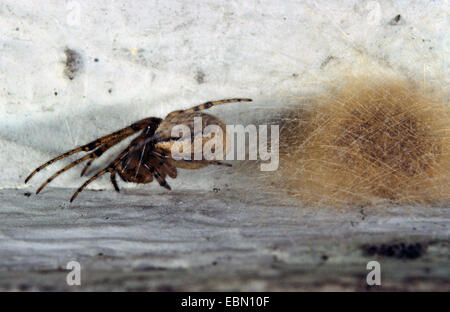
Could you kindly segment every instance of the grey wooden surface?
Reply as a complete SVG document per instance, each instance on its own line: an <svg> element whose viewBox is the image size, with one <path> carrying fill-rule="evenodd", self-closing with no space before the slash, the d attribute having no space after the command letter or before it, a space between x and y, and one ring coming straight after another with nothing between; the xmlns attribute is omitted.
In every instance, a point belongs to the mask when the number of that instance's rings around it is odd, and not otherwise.
<svg viewBox="0 0 450 312"><path fill-rule="evenodd" d="M342 209L325 208L317 209L279 205L264 194L247 196L231 190L197 192L193 191L173 191L125 190L120 194L110 191L84 191L72 205L67 202L74 189L47 188L40 196L30 195L34 189L0 189L0 290L127 290L186 291L207 290L240 291L287 290L427 290L450 291L450 269L449 240L450 211L445 205L440 207L357 207ZM402 243L406 246L420 244L420 251L413 258L399 254L369 254L366 248L396 245ZM67 286L65 265L72 260L79 261L82 267L81 286ZM366 286L367 264L372 259L381 263L382 286Z"/></svg>

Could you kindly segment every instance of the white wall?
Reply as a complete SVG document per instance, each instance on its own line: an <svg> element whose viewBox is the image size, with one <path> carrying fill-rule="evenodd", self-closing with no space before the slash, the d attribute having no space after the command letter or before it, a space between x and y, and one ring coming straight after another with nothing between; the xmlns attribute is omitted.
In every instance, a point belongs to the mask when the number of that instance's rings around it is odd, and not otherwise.
<svg viewBox="0 0 450 312"><path fill-rule="evenodd" d="M164 116L172 110L183 108L209 100L231 97L252 97L255 102L251 104L232 104L210 110L228 123L244 122L253 119L266 109L274 109L317 90L321 81L338 76L342 69L371 62L394 69L416 80L422 79L447 87L449 70L448 56L449 40L448 1L184 1L180 0L148 1L31 1L4 0L0 4L0 145L1 187L22 187L25 176L43 162L77 145L82 144L148 116ZM208 188L221 183L220 175L230 169L215 168L194 172L182 172L176 181L169 181L173 188ZM72 81L64 75L65 48L71 48L80 54L84 65ZM54 180L53 186L77 187L85 180L79 178L80 166ZM46 170L31 180L35 187L45 180L51 171ZM103 178L90 186L110 188L108 178ZM401 17L397 24L390 22L399 13ZM154 183L148 188L160 188Z"/></svg>

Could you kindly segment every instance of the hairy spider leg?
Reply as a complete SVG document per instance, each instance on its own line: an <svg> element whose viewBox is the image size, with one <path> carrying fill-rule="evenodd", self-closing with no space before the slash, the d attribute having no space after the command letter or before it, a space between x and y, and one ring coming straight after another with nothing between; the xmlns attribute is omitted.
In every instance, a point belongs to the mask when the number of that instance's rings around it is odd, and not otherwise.
<svg viewBox="0 0 450 312"><path fill-rule="evenodd" d="M112 171L114 172L111 172L110 177L111 182L114 187L114 189L118 192L120 192L120 189L117 183L116 176L116 171Z"/></svg>
<svg viewBox="0 0 450 312"><path fill-rule="evenodd" d="M43 164L37 168L25 179L25 184L38 172L49 165L59 160L67 157L73 154L84 151L88 152L93 150L99 146L109 141L122 136L125 138L143 129L148 126L155 125L155 130L157 126L161 122L161 118L152 117L146 118L134 123L127 127L97 139L85 145L76 148L62 154L54 158Z"/></svg>
<svg viewBox="0 0 450 312"><path fill-rule="evenodd" d="M158 181L159 185L169 190L171 190L171 188L170 186L165 179L165 177L160 174L159 170L155 168L155 170L153 174L157 181Z"/></svg>
<svg viewBox="0 0 450 312"><path fill-rule="evenodd" d="M96 179L101 176L107 172L113 172L113 168L108 166L95 174L95 175L88 179L82 186L78 188L76 192L75 191L72 197L71 196L70 202L72 202L77 196L85 187Z"/></svg>
<svg viewBox="0 0 450 312"><path fill-rule="evenodd" d="M251 102L252 100L253 99L245 98L234 98L230 99L226 99L214 101L209 101L204 103L184 110L180 110L174 111L170 113L166 116L166 118L175 116L182 113L188 113L195 112L207 109L212 107L213 106L227 103L238 102Z"/></svg>
<svg viewBox="0 0 450 312"><path fill-rule="evenodd" d="M90 178L82 185L75 191L70 201L71 203L84 188L96 179L101 176L108 172L113 172L117 170L117 167L120 163L127 155L135 150L140 148L146 144L151 143L149 144L153 144L157 142L165 141L161 139L156 135L152 135L149 139L144 136L140 136L133 140L128 147L121 152L117 158L106 167L98 172ZM171 140L169 138L165 140Z"/></svg>
<svg viewBox="0 0 450 312"><path fill-rule="evenodd" d="M177 177L177 169L166 161L164 160L171 157L166 155L164 151L160 149L156 149L156 150L151 153L155 156L155 157L159 159L159 161L157 165L158 168L160 168L166 172L169 176L170 177L174 179Z"/></svg>
<svg viewBox="0 0 450 312"><path fill-rule="evenodd" d="M74 161L65 167L58 171L39 187L35 194L37 194L48 184L58 176L64 172L84 161L88 159L89 159L89 161L86 165L83 171L85 171L92 161L97 158L101 156L104 152L110 148L115 145L126 137L127 136L123 135L122 136L115 139L107 142L102 145L101 146L90 153Z"/></svg>
<svg viewBox="0 0 450 312"><path fill-rule="evenodd" d="M173 167L169 165L165 162L165 159L160 156L159 153L152 153L153 157L152 156L149 160L150 165L151 164L154 169L155 172L153 174L156 179L160 185L161 186L167 189L171 190L170 186L165 179L165 178L167 174L172 178L176 178L177 173L176 168Z"/></svg>
<svg viewBox="0 0 450 312"><path fill-rule="evenodd" d="M170 186L165 179L165 172L161 171L160 168L156 167L159 165L145 164L144 163L144 168L146 168L151 175L155 177L160 186L161 186L169 190L171 190L171 188Z"/></svg>
<svg viewBox="0 0 450 312"><path fill-rule="evenodd" d="M81 176L85 175L84 174L91 165L94 160L102 156L102 154L115 145L126 138L129 135L124 135L120 137L119 136L116 140L112 140L106 143L88 155L92 156L90 158L83 169L80 175Z"/></svg>
<svg viewBox="0 0 450 312"><path fill-rule="evenodd" d="M144 141L141 137L137 137L126 149L121 152L117 158L106 167L103 169L99 171L93 176L90 178L82 185L75 191L70 201L71 202L75 199L80 192L89 184L99 177L108 172L111 172L116 171L117 166L128 154L129 153L135 150L138 145L142 146L144 144L138 144L138 142ZM154 139L155 136L150 137Z"/></svg>
<svg viewBox="0 0 450 312"><path fill-rule="evenodd" d="M115 145L130 135L124 135L114 140L112 140L106 143L102 146L94 151L94 152L90 154L91 156L87 163L85 165L83 169L80 174L80 176L83 176L92 164L94 160L98 158L105 152L113 146Z"/></svg>

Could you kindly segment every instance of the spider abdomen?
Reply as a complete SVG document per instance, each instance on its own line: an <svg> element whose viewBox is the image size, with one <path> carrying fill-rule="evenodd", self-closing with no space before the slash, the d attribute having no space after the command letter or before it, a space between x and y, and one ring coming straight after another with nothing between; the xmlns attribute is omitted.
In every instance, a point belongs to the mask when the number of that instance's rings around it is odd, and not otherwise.
<svg viewBox="0 0 450 312"><path fill-rule="evenodd" d="M167 161L172 165L176 167L188 169L195 169L204 167L208 165L208 161L219 161L224 159L229 149L227 142L227 136L226 125L218 118L209 114L198 112L185 113L166 118L161 123L155 132L155 134L166 140L157 143L156 147L161 149L171 157Z"/></svg>

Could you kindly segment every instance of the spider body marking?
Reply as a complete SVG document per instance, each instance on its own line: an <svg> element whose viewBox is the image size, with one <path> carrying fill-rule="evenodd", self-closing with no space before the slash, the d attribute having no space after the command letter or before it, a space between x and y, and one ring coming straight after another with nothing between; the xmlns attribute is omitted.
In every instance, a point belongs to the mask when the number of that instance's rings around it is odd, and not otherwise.
<svg viewBox="0 0 450 312"><path fill-rule="evenodd" d="M253 100L244 98L229 99L207 102L185 110L179 110L169 113L164 120L156 117L145 118L125 128L119 130L62 154L41 165L26 178L25 184L38 172L49 165L59 160L79 152L89 152L86 155L72 162L47 179L37 190L36 195L49 183L59 175L73 167L87 160L85 166L81 172L82 177L94 160L99 157L106 151L133 134L140 133L109 165L92 176L74 193L70 201L72 202L86 186L99 177L109 172L111 181L116 191L120 191L116 179L116 174L125 182L141 183L146 184L156 179L161 186L171 190L170 185L166 181L166 176L177 178L177 168L196 169L211 165L219 165L232 166L217 160L208 160L204 159L196 160L192 156L191 160L177 159L172 158L171 151L174 143L188 138L175 138L171 136L173 127L177 125L185 125L194 135L190 138L191 151L194 151L194 140L196 135L202 135L194 133L194 117L201 117L202 123L202 131L209 125L219 126L226 135L226 127L220 119L212 115L200 112L213 106L233 102L249 102ZM224 150L223 157L229 148L224 134L223 139L223 146L218 146ZM202 147L210 140L202 137Z"/></svg>

